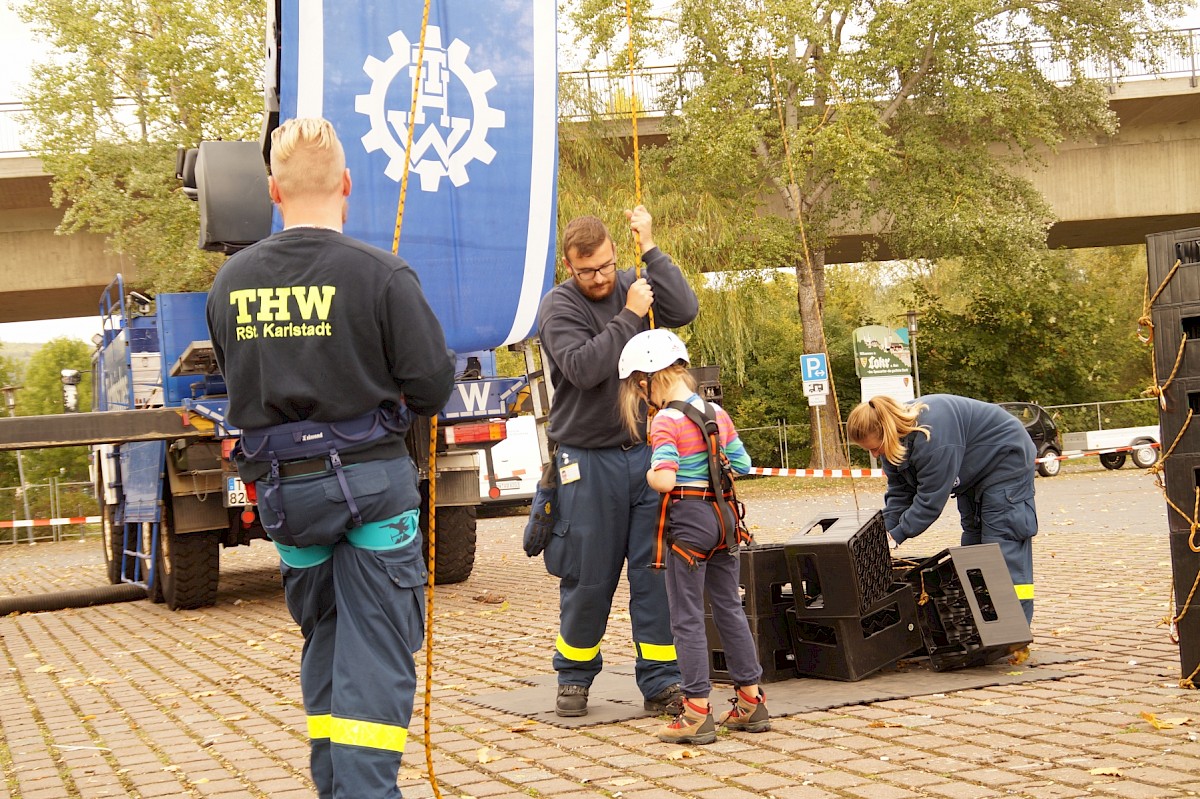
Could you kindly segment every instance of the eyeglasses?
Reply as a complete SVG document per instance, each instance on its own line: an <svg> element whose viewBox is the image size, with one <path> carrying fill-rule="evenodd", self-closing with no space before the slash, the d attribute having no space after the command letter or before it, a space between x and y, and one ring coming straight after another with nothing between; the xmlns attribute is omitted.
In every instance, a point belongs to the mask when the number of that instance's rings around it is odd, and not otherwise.
<svg viewBox="0 0 1200 799"><path fill-rule="evenodd" d="M580 278L592 280L598 275L609 276L616 270L617 262L614 260L598 268L588 269L578 269L568 261L572 268L574 275Z"/></svg>

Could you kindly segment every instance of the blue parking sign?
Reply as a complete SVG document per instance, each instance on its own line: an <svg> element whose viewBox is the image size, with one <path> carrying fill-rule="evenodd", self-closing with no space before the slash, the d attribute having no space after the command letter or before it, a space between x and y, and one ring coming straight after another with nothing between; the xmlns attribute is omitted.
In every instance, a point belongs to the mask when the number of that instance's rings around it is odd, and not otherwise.
<svg viewBox="0 0 1200 799"><path fill-rule="evenodd" d="M801 358L802 381L825 381L829 377L828 373L826 355L823 353L816 353L812 354L804 354Z"/></svg>

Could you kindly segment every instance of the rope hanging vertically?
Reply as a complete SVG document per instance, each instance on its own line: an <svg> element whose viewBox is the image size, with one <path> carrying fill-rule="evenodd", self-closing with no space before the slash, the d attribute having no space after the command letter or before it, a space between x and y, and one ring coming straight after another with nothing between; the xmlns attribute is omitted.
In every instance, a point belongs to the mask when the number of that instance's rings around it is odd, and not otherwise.
<svg viewBox="0 0 1200 799"><path fill-rule="evenodd" d="M804 219L804 211L796 179L793 156L784 111L782 94L779 88L774 58L769 44L767 50L772 99L779 120L784 157L788 172L788 198L794 210L802 248L802 263L809 286L816 292L816 283ZM839 425L838 434L848 464L850 459L849 442L842 439L840 427L841 417L836 385L833 378L832 368L828 368L828 381L833 401L834 416ZM826 357L829 364L828 345L824 329L823 316L819 302L814 302L820 345L820 350ZM852 477L851 486L856 509L859 510L857 491L857 479ZM759 10L760 20L765 27L765 10L760 3ZM819 408L815 413L820 414Z"/></svg>
<svg viewBox="0 0 1200 799"><path fill-rule="evenodd" d="M436 414L430 418L430 430L428 480L429 485L427 508L428 568L429 576L426 588L427 604L425 626L425 682L423 716L424 732L424 745L429 781L435 797L441 799L441 795L434 771L431 741L431 710L432 704L434 593L436 568L436 466L437 418ZM392 253L398 255L399 246L411 161L411 153L417 114L431 0L425 0L423 11L405 146L404 160L392 247Z"/></svg>
<svg viewBox="0 0 1200 799"><path fill-rule="evenodd" d="M638 110L636 100L635 82L636 78L635 63L632 0L625 0L626 7L628 64L630 79L629 103L632 128L632 148L634 168L635 198L634 207L642 204L642 186L640 166L640 156L638 126ZM635 276L641 279L641 236L635 229L634 233L635 253ZM652 305L648 312L648 319L650 330L656 327Z"/></svg>

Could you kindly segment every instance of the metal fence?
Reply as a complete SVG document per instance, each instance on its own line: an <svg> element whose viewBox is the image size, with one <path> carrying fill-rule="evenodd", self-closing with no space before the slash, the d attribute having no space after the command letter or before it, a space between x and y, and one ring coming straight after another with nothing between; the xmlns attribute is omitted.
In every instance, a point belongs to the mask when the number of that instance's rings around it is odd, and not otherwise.
<svg viewBox="0 0 1200 799"><path fill-rule="evenodd" d="M1062 433L1066 433L1127 427L1155 425L1159 423L1157 401L1153 398L1061 405L1047 405L1043 408L1049 412Z"/></svg>
<svg viewBox="0 0 1200 799"><path fill-rule="evenodd" d="M12 519L0 526L0 544L33 543L39 541L58 541L70 538L83 538L89 530L86 523L61 524L15 525L29 521L83 518L98 515L98 504L91 483L62 481L52 478L47 482L26 484L24 495L19 487L0 487L0 508L4 514L0 519ZM26 516L26 502L28 502L30 520Z"/></svg>

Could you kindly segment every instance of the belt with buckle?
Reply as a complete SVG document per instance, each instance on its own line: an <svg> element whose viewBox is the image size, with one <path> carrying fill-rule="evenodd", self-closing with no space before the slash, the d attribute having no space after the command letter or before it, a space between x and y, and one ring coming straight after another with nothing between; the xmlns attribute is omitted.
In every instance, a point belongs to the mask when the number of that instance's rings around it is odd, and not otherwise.
<svg viewBox="0 0 1200 799"><path fill-rule="evenodd" d="M332 467L327 457L322 457L281 463L279 469L280 477L295 477L332 471Z"/></svg>

